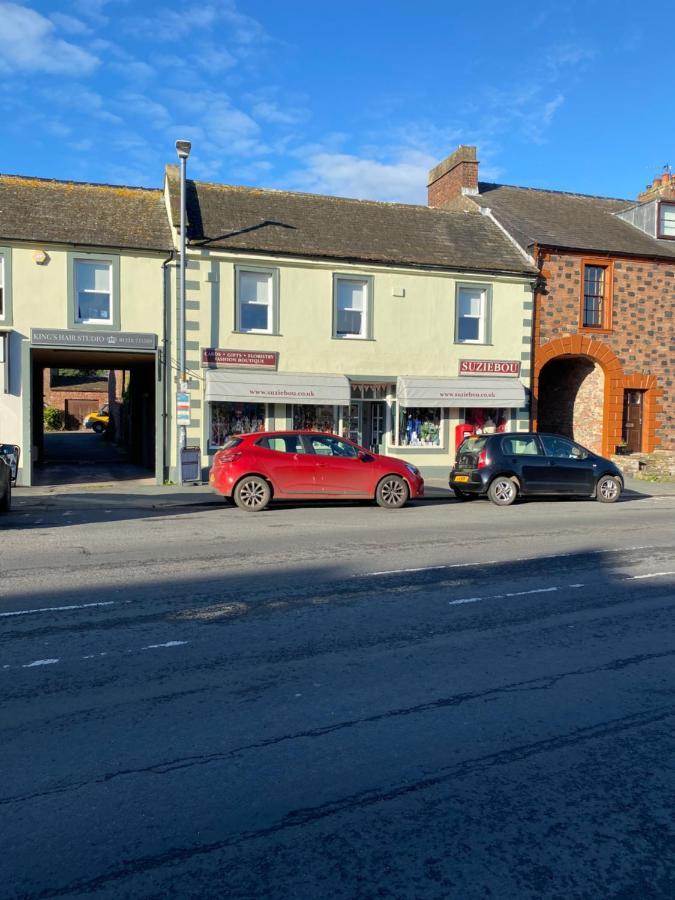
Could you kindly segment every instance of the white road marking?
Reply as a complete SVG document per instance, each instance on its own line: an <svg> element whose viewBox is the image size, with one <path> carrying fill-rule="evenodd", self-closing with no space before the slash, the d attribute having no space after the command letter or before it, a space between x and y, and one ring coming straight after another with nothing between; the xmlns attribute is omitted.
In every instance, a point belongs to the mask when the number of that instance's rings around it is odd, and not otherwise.
<svg viewBox="0 0 675 900"><path fill-rule="evenodd" d="M661 572L630 576L626 580L637 580L651 578L667 576L675 575L675 571L670 571L666 572Z"/></svg>
<svg viewBox="0 0 675 900"><path fill-rule="evenodd" d="M149 645L141 648L141 650L155 649L160 648L165 648L179 646L189 643L188 641L169 641L169 642L157 644Z"/></svg>
<svg viewBox="0 0 675 900"><path fill-rule="evenodd" d="M22 668L28 668L47 665L55 664L59 662L59 658L51 658L47 659L37 660L27 664L22 665Z"/></svg>
<svg viewBox="0 0 675 900"><path fill-rule="evenodd" d="M63 611L93 607L99 607L113 605L116 601L107 601L103 602L97 602L78 605L70 605L46 608L40 608L0 613L0 617L8 617L26 615L54 611Z"/></svg>
<svg viewBox="0 0 675 900"><path fill-rule="evenodd" d="M484 561L405 568L364 573L356 573L350 577L355 578L362 578L396 574L401 574L467 567L479 567L488 565L507 564L522 561L533 561L544 562L548 560L570 557L582 554L584 551L572 551L543 557L539 556L520 557L501 560L492 560ZM640 550L659 549L659 545L642 545L638 546L624 547L590 551L594 555L614 553L621 553Z"/></svg>
<svg viewBox="0 0 675 900"><path fill-rule="evenodd" d="M516 592L509 592L501 594L489 595L482 597L475 597L463 598L448 602L448 605L458 605L477 602L484 600L510 598L545 593L550 593L569 588L577 589L585 586L582 584L569 584L571 585L555 586Z"/></svg>

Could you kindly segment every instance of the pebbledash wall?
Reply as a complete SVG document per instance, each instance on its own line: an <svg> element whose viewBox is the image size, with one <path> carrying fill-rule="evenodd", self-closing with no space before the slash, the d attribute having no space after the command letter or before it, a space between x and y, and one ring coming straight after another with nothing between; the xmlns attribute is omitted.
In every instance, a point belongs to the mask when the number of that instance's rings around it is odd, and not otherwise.
<svg viewBox="0 0 675 900"><path fill-rule="evenodd" d="M347 376L353 403L324 410L325 421L317 421L309 403L261 403L262 420L256 426L271 429L311 427L335 431L390 455L406 458L421 466L447 466L456 448L456 427L476 417L476 410L455 405L437 409L439 432L437 444L405 445L403 410L397 394L398 377L459 379L461 360L515 361L521 372L514 378L525 398L529 393L533 290L532 275L497 276L481 273L426 272L403 267L353 264L255 254L190 249L187 256L187 366L189 370L190 422L187 431L188 445L200 446L202 466L205 470L231 424L219 431L215 404L206 399L212 370L203 364L202 353L207 348L278 354L277 372ZM235 329L235 280L238 267L272 269L276 274L278 334L243 333ZM333 337L333 277L342 275L370 278L372 325L369 339L346 339ZM487 285L492 299L491 342L486 344L455 344L457 285ZM501 410L503 427L526 431L529 426L529 405ZM363 438L366 429L371 440L373 408L368 401L379 402L383 416L381 441L375 446ZM176 434L170 434L170 459L176 460ZM256 412L239 404L239 414L246 420ZM369 431L357 417L371 416ZM499 405L486 400L484 407Z"/></svg>
<svg viewBox="0 0 675 900"><path fill-rule="evenodd" d="M592 377L595 389L583 404L585 422L579 422L579 438L608 456L621 444L624 390L644 390L643 452L650 452L655 449L675 450L675 354L673 320L675 301L675 262L642 259L616 258L612 259L613 275L612 317L610 327L604 331L579 327L582 268L582 260L578 253L546 252L541 250L540 257L547 290L537 295L534 341L536 347L532 389L537 397L541 370L559 357L582 356L594 362L596 370ZM533 418L537 423L536 399L533 405Z"/></svg>

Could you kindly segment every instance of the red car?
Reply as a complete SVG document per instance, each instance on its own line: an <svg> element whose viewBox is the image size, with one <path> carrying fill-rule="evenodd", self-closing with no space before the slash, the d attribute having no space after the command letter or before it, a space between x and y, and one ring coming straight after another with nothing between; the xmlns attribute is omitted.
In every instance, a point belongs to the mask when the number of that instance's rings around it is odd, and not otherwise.
<svg viewBox="0 0 675 900"><path fill-rule="evenodd" d="M424 496L424 481L418 469L409 463L369 452L350 441L332 434L306 431L285 431L281 432L261 432L231 436L215 455L209 478L209 484L243 510L258 511L265 509L271 500L348 499L374 499L382 508L393 509L401 507L411 498Z"/></svg>

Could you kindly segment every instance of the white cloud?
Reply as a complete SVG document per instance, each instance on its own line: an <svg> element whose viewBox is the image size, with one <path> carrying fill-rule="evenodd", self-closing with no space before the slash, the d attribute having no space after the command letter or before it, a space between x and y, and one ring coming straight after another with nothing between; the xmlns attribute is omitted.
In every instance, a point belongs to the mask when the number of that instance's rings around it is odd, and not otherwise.
<svg viewBox="0 0 675 900"><path fill-rule="evenodd" d="M73 44L56 37L54 23L28 7L9 2L0 2L0 20L2 24L2 39L0 43L0 71L12 73L16 71L79 75L88 74L99 64L99 60L93 54Z"/></svg>
<svg viewBox="0 0 675 900"><path fill-rule="evenodd" d="M49 15L49 19L53 22L55 26L61 30L74 35L83 35L91 33L91 28L85 23L73 16L59 12L55 12Z"/></svg>
<svg viewBox="0 0 675 900"><path fill-rule="evenodd" d="M262 101L255 104L252 109L252 112L257 119L273 124L292 125L296 124L304 120L307 116L307 112L299 108L282 109L276 102L268 101Z"/></svg>
<svg viewBox="0 0 675 900"><path fill-rule="evenodd" d="M343 153L320 152L312 153L307 159L305 168L290 175L291 185L299 189L317 193L396 202L422 204L426 202L427 172L439 161L435 155L418 151L402 150L396 159L385 161Z"/></svg>

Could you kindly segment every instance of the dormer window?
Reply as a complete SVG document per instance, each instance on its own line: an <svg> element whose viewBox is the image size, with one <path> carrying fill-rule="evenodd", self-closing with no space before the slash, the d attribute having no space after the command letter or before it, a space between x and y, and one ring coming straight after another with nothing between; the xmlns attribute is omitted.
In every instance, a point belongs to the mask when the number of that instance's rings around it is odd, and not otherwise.
<svg viewBox="0 0 675 900"><path fill-rule="evenodd" d="M675 239L675 203L663 202L659 202L658 213L658 237L666 239Z"/></svg>

